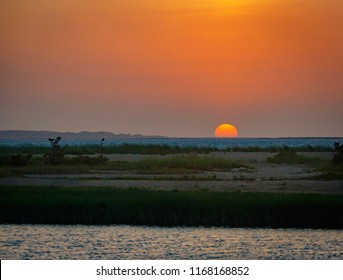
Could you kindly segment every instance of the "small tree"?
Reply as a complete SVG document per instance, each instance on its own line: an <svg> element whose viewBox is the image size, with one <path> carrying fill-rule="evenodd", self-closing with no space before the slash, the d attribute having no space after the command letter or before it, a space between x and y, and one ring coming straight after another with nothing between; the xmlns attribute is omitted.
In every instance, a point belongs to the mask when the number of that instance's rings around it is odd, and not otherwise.
<svg viewBox="0 0 343 280"><path fill-rule="evenodd" d="M102 138L101 143L101 148L99 158L102 159L104 157L103 154L104 151L103 144L105 140L105 138Z"/></svg>
<svg viewBox="0 0 343 280"><path fill-rule="evenodd" d="M338 142L335 142L334 145L334 153L332 161L333 164L342 164L343 162L343 145Z"/></svg>
<svg viewBox="0 0 343 280"><path fill-rule="evenodd" d="M51 138L47 139L49 140L51 144L51 148L44 156L44 161L46 164L55 165L60 164L63 162L64 158L64 154L63 150L59 144L60 140L61 142L62 137L58 137L56 138Z"/></svg>
<svg viewBox="0 0 343 280"><path fill-rule="evenodd" d="M101 142L101 146L100 153L98 157L98 159L101 163L105 163L107 160L108 162L108 158L104 156L104 148L103 143L104 145L105 138L102 138Z"/></svg>

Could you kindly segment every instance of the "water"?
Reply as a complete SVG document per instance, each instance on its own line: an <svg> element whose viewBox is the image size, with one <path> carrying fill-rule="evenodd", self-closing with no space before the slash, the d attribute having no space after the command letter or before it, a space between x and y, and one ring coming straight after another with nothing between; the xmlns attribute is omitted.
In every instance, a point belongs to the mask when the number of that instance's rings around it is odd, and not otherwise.
<svg viewBox="0 0 343 280"><path fill-rule="evenodd" d="M242 147L259 147L263 148L268 147L281 147L285 145L290 147L309 146L329 147L333 147L334 142L343 142L343 137L313 138L236 138L232 139L204 138L147 138L114 138L105 140L105 145L136 144L155 144L185 147L191 146L194 147L208 147L219 148ZM46 139L0 139L0 145L7 145L14 146L29 145L50 146L50 142ZM101 139L62 139L61 144L75 146L79 145L94 144L100 145Z"/></svg>
<svg viewBox="0 0 343 280"><path fill-rule="evenodd" d="M343 259L342 230L284 229L239 229L217 228L171 228L124 226L42 225L0 225L0 259L241 259L245 260L252 259Z"/></svg>

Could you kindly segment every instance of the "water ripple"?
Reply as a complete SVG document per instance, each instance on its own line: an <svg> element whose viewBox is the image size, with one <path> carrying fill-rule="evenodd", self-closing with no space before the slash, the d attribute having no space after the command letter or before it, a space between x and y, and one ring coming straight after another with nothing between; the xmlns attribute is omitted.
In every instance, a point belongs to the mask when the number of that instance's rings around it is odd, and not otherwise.
<svg viewBox="0 0 343 280"><path fill-rule="evenodd" d="M0 225L0 259L7 259L273 259L343 259L342 230L255 229L202 228L168 228L124 226L89 226L75 225L71 226L49 225Z"/></svg>

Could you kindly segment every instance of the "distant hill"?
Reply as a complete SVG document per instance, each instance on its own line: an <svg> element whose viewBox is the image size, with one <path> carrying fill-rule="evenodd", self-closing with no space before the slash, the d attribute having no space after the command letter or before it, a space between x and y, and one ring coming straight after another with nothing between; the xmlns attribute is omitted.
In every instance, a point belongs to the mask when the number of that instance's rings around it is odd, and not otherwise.
<svg viewBox="0 0 343 280"><path fill-rule="evenodd" d="M105 138L109 139L114 138L141 138L152 137L163 138L163 136L148 136L137 134L131 135L133 134L115 134L111 132L90 132L86 131L78 132L66 132L46 131L42 131L20 130L0 130L0 139L43 139L54 138L59 136L65 139L96 139Z"/></svg>

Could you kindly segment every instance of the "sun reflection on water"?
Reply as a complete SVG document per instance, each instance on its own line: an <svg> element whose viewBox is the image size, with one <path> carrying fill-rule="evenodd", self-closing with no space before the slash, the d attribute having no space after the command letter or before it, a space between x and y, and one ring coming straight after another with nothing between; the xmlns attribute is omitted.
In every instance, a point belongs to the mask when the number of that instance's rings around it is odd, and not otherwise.
<svg viewBox="0 0 343 280"><path fill-rule="evenodd" d="M339 230L252 229L202 228L170 228L148 227L118 226L86 226L10 225L0 225L0 259L7 259L343 259L343 247L341 243L343 231Z"/></svg>

